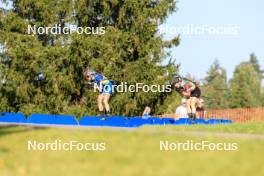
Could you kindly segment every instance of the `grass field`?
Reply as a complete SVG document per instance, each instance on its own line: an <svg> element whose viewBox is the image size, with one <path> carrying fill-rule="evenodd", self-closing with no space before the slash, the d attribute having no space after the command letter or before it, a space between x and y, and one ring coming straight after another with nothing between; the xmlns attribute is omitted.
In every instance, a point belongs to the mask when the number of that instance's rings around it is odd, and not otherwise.
<svg viewBox="0 0 264 176"><path fill-rule="evenodd" d="M224 125L208 126L175 126L145 127L137 129L118 129L94 128L86 129L82 128L78 129L68 128L42 128L34 129L26 127L0 127L0 176L47 176L45 175L68 176L74 175L79 176L90 175L94 176L105 175L124 176L145 175L149 176L186 175L190 175L214 176L219 175L260 176L264 175L264 147L264 122L260 123L255 123ZM106 151L28 151L27 141L52 142L56 140L60 140L64 142L77 141L82 143L93 142L106 142ZM206 140L215 143L237 143L238 147L238 151L212 151L208 150L200 151L160 151L160 141L179 142L185 142L189 140L196 142L200 142ZM216 135L221 132L222 136ZM231 135L239 133L237 136Z"/></svg>

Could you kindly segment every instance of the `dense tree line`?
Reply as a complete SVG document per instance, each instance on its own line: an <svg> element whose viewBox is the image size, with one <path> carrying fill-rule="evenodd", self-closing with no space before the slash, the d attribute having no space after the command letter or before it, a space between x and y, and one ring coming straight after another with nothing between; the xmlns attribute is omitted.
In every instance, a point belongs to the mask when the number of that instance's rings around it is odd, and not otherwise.
<svg viewBox="0 0 264 176"><path fill-rule="evenodd" d="M19 111L27 114L34 113L61 113L81 115L86 114L97 114L96 95L93 90L87 89L85 80L83 76L83 69L88 65L96 71L101 72L115 82L126 82L130 84L141 83L162 85L168 82L179 67L172 62L164 66L161 61L170 56L166 49L179 44L179 37L175 36L171 41L164 41L162 35L158 35L158 26L162 24L169 14L175 11L176 5L174 0L81 0L63 0L59 1L49 0L12 0L13 8L7 12L3 8L0 12L0 60L0 111ZM136 115L141 114L145 106L151 106L155 113L165 102L167 93L115 93L111 99L112 111L116 114ZM62 27L70 24L79 27L106 27L105 35L89 35L85 34L59 35L46 34L28 35L28 25L40 27L56 25L60 23Z"/></svg>
<svg viewBox="0 0 264 176"><path fill-rule="evenodd" d="M225 69L216 61L211 67L207 73L202 88L205 95L204 98L207 102L206 104L207 108L213 109L232 108L244 108L253 107L264 106L264 89L262 85L263 78L264 74L264 70L262 70L257 58L254 54L251 54L249 59L247 62L243 62L236 66L235 70L231 79L228 81Z"/></svg>
<svg viewBox="0 0 264 176"><path fill-rule="evenodd" d="M138 83L162 85L167 84L178 71L179 66L172 61L166 65L162 64L165 58L171 57L167 49L178 45L180 41L178 35L170 41L165 41L158 32L158 28L165 20L169 14L175 11L176 5L174 0L81 0L63 0L59 1L49 0L12 0L13 8L10 10L0 9L0 111L22 112L27 114L36 113L55 113L74 114L80 116L86 114L97 114L96 93L92 90L87 88L83 73L84 68L88 65L96 71L102 73L110 79L117 83L126 82L130 85ZM216 61L209 70L201 85L207 108L217 109L222 108L254 107L264 105L264 89L261 85L264 75L256 57L253 53L249 60L238 65L235 70L232 78L228 81L225 69ZM141 114L145 106L150 106L153 113L160 114L166 112L173 112L180 101L179 95L175 92L169 93L145 92L127 93L115 93L111 100L112 111L116 114L137 115ZM104 35L73 34L69 35L38 34L28 35L28 25L41 27L46 26L53 26L58 24L62 26L73 25L79 27L105 27L106 31Z"/></svg>

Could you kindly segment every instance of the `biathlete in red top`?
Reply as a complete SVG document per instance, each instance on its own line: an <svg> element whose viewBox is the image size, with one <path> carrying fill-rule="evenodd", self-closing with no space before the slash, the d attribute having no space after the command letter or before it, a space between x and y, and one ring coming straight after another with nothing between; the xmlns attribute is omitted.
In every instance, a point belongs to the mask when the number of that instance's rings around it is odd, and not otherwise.
<svg viewBox="0 0 264 176"><path fill-rule="evenodd" d="M187 99L187 105L188 115L190 119L196 119L196 107L198 103L199 99L201 95L201 91L198 84L195 83L189 80L183 79L182 77L178 76L177 76L173 79L172 83L174 86L177 92L179 92L179 94Z"/></svg>

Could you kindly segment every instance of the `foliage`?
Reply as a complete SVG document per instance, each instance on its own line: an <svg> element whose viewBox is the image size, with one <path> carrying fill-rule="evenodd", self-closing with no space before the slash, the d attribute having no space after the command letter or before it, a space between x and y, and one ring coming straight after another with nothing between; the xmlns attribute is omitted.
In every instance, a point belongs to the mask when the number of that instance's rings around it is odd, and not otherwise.
<svg viewBox="0 0 264 176"><path fill-rule="evenodd" d="M247 107L253 107L260 106L261 104L260 100L261 94L261 83L257 76L259 76L252 65L248 63L242 63L236 67L233 78L231 81L231 89L230 104L232 108Z"/></svg>
<svg viewBox="0 0 264 176"><path fill-rule="evenodd" d="M13 0L13 9L0 20L0 42L6 49L0 58L8 58L0 66L0 80L7 79L6 83L0 85L0 111L21 111L27 114L34 112L43 113L58 113L79 112L83 109L84 113L97 114L96 93L86 88L82 72L87 63L90 67L116 82L127 82L131 84L139 83L164 85L178 69L173 62L165 66L161 66L162 60L170 55L165 49L179 44L179 38L176 37L170 41L164 41L157 31L159 25L163 23L167 16L176 9L174 0L155 1L151 0L142 1L138 0L82 0L78 1L68 0L57 1L51 0ZM141 113L146 105L151 106L155 111L167 94L163 93L117 93L113 95L111 102L112 111L116 114L137 115ZM27 31L28 25L40 27L51 27L57 24L64 26L69 24L81 27L106 27L105 35L80 35L75 33L71 35L58 35L46 34L28 35ZM44 76L42 80L37 79L40 74Z"/></svg>
<svg viewBox="0 0 264 176"><path fill-rule="evenodd" d="M261 81L264 77L264 70L261 69L259 62L255 54L253 52L250 56L250 58L248 62L249 63L252 65L259 76L259 78Z"/></svg>
<svg viewBox="0 0 264 176"><path fill-rule="evenodd" d="M218 61L216 60L211 67L207 73L207 75L204 80L204 83L202 87L202 92L204 92L204 98L206 101L206 107L210 109L219 109L226 108L228 107L228 103L227 99L228 95L228 86L226 73L225 69L221 67Z"/></svg>

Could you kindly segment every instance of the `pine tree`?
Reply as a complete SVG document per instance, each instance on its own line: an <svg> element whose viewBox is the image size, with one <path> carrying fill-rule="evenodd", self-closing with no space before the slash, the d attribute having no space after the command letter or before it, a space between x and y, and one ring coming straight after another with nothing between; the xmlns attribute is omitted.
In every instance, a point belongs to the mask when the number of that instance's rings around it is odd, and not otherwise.
<svg viewBox="0 0 264 176"><path fill-rule="evenodd" d="M7 84L0 84L0 111L20 111L28 114L33 112L46 113L74 113L79 115L88 114L96 114L97 109L96 100L97 94L85 87L85 80L82 74L84 68L87 64L96 71L101 72L107 77L117 82L128 82L128 84L142 83L147 84L165 84L177 70L176 65L171 63L166 66L161 65L163 59L169 55L165 49L179 44L179 38L177 37L170 41L164 41L158 33L158 26L162 24L168 15L175 11L175 0L148 0L144 1L138 0L82 0L78 1L70 0L55 1L51 0L40 0L36 1L26 0L13 0L13 9L0 20L0 43L7 49L5 54L8 59L0 64L1 72L0 78L6 78ZM114 94L111 101L112 111L116 114L139 115L146 105L150 106L155 110L167 95L163 93L118 93ZM70 24L80 27L106 27L105 35L90 35L73 33L72 35L57 35L47 34L27 35L28 25L40 27L53 26L60 23L62 27Z"/></svg>
<svg viewBox="0 0 264 176"><path fill-rule="evenodd" d="M258 60L255 54L253 52L250 56L249 62L248 63L252 64L252 65L257 73L258 73L259 77L259 78L261 81L264 77L264 70L262 70Z"/></svg>
<svg viewBox="0 0 264 176"><path fill-rule="evenodd" d="M262 82L264 78L264 70L262 69L261 68L261 67L258 60L256 55L253 52L250 56L249 63L252 65L259 76L259 79L261 83L262 83ZM261 95L260 97L261 105L264 106L264 89L262 86L261 91Z"/></svg>
<svg viewBox="0 0 264 176"><path fill-rule="evenodd" d="M227 101L228 93L228 86L227 81L226 70L220 66L219 62L216 60L212 65L208 72L207 71L207 76L205 77L203 87L202 85L202 90L205 100L206 107L210 109L216 109L227 108L228 106L228 99Z"/></svg>
<svg viewBox="0 0 264 176"><path fill-rule="evenodd" d="M252 64L246 63L241 63L241 64L237 66L234 72L233 78L231 81L231 94L230 101L231 107L235 108L246 107L253 107L260 106L261 104L261 99L260 101L261 93L260 95L261 84L260 80L258 78L258 74L254 68Z"/></svg>

